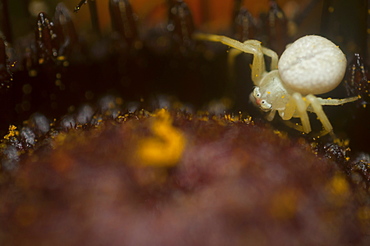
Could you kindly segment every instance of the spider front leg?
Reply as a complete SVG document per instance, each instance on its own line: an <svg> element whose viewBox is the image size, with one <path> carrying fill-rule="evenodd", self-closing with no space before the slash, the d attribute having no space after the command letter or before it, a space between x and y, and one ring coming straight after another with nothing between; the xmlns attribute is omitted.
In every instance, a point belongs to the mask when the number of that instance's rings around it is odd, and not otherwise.
<svg viewBox="0 0 370 246"><path fill-rule="evenodd" d="M235 71L234 66L236 58L236 57L242 53L243 53L243 51L236 49L230 49L227 56L227 61L228 67L229 77L233 82L235 79Z"/></svg>
<svg viewBox="0 0 370 246"><path fill-rule="evenodd" d="M243 43L225 36L198 33L193 35L193 38L199 40L204 40L216 42L220 42L231 47L243 52L251 54L254 56L251 70L252 74L252 80L255 85L258 86L263 76L266 71L265 66L263 48L262 50L261 42L256 40L248 40ZM235 51L234 56L238 53Z"/></svg>
<svg viewBox="0 0 370 246"><path fill-rule="evenodd" d="M269 71L275 70L277 69L278 61L278 55L272 50L261 46L261 50L263 54L271 58L270 67ZM234 62L237 56L244 52L245 51L243 51L239 49L231 49L228 54L228 65L231 72L232 70L235 62ZM248 45L248 41L256 41L254 40L248 40L243 43L244 45ZM234 78L234 74L232 71L229 76L233 79ZM254 64L255 60L253 60L253 62ZM253 73L252 75L252 80L253 78ZM256 84L255 81L254 84ZM253 68L253 64L252 65Z"/></svg>
<svg viewBox="0 0 370 246"><path fill-rule="evenodd" d="M263 47L262 46L262 50L263 54L271 58L270 69L270 71L275 70L279 69L278 68L278 56L276 52L270 49Z"/></svg>
<svg viewBox="0 0 370 246"><path fill-rule="evenodd" d="M288 102L283 110L279 110L279 114L283 120L289 120L293 117L299 117L302 125L288 125L298 130L307 133L311 132L311 127L308 116L307 111L308 104L305 100L300 93L294 92L296 93L293 93Z"/></svg>
<svg viewBox="0 0 370 246"><path fill-rule="evenodd" d="M323 110L321 100L315 96L310 94L305 97L301 97L303 96L299 93L295 92L287 104L283 112L279 112L283 120L288 120L296 116L301 119L302 127L298 126L294 126L296 129L307 133L311 132L311 127L309 119L307 112L307 109L310 108L310 111L314 112L317 116L324 128L324 130L319 134L322 136L328 133L335 137L333 133L333 128L328 118Z"/></svg>
<svg viewBox="0 0 370 246"><path fill-rule="evenodd" d="M358 100L358 97L353 97L342 99L323 99L310 94L304 97L299 93L295 92L297 93L293 93L290 99L283 110L279 110L279 114L283 120L289 120L293 117L300 117L302 125L293 125L288 123L289 126L294 128L297 130L307 133L311 132L311 128L308 116L307 111L310 111L316 114L319 120L323 126L324 130L320 132L320 136L326 135L328 132L334 139L336 138L333 132L333 128L327 116L322 107L322 105L340 105Z"/></svg>
<svg viewBox="0 0 370 246"><path fill-rule="evenodd" d="M303 129L303 132L307 133L311 132L311 127L309 119L307 112L307 108L308 104L305 101L304 97L299 93L295 92L292 96L293 99L296 107L296 112L298 115L300 117Z"/></svg>

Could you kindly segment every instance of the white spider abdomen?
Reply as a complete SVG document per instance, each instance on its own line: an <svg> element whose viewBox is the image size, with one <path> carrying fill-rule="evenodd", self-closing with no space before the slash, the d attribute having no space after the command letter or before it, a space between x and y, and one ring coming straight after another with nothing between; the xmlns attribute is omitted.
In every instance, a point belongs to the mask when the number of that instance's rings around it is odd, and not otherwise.
<svg viewBox="0 0 370 246"><path fill-rule="evenodd" d="M347 64L346 58L342 51L333 43L329 40L320 36L312 35L301 37L293 43L283 52L278 64L278 68L280 76L284 84L291 89L302 94L320 94L328 92L337 87L343 79Z"/></svg>

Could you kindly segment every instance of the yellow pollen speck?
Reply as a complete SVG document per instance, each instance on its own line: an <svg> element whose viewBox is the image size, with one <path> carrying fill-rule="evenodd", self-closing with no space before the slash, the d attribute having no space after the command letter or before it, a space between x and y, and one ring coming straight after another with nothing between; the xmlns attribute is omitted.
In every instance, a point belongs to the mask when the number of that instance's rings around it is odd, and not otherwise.
<svg viewBox="0 0 370 246"><path fill-rule="evenodd" d="M182 155L183 151L185 147L185 138L182 132L175 128L172 124L172 119L168 111L164 109L161 109L154 113L153 117L153 121L151 124L151 130L154 136L146 138L140 142L137 152L138 157L145 166L169 167L175 165L180 159Z"/></svg>
<svg viewBox="0 0 370 246"><path fill-rule="evenodd" d="M349 139L340 139L338 138L334 140L334 144L335 143L340 146L342 147L346 147L349 146L349 141L350 143Z"/></svg>
<svg viewBox="0 0 370 246"><path fill-rule="evenodd" d="M64 56L59 56L58 55L57 60L62 61L66 60L66 57Z"/></svg>
<svg viewBox="0 0 370 246"><path fill-rule="evenodd" d="M329 12L332 13L334 12L334 7L330 6L328 9Z"/></svg>
<svg viewBox="0 0 370 246"><path fill-rule="evenodd" d="M286 138L287 136L287 134L283 132L276 130L272 131L275 132L273 133L282 138Z"/></svg>
<svg viewBox="0 0 370 246"><path fill-rule="evenodd" d="M271 94L270 90L269 92L268 90L267 94Z"/></svg>
<svg viewBox="0 0 370 246"><path fill-rule="evenodd" d="M4 139L9 140L11 138L19 135L19 131L15 130L18 128L16 126L12 125L9 126L9 131L7 135L4 136Z"/></svg>
<svg viewBox="0 0 370 246"><path fill-rule="evenodd" d="M281 96L282 99L286 98L285 97L285 95Z"/></svg>

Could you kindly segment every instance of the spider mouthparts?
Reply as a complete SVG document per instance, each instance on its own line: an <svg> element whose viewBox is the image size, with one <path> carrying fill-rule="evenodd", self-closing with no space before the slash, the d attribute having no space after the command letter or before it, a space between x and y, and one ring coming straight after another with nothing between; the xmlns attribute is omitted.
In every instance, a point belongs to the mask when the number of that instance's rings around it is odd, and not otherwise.
<svg viewBox="0 0 370 246"><path fill-rule="evenodd" d="M250 93L249 100L256 106L260 106L261 102L261 100L254 97L253 93L254 92Z"/></svg>

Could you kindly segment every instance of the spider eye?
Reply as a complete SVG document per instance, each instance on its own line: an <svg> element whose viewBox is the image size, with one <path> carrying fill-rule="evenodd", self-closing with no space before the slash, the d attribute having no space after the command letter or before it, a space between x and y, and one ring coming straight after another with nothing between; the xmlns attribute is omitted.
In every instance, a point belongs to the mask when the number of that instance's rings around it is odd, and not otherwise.
<svg viewBox="0 0 370 246"><path fill-rule="evenodd" d="M256 98L260 98L261 96L261 94L258 87L255 87L254 91L254 95Z"/></svg>
<svg viewBox="0 0 370 246"><path fill-rule="evenodd" d="M265 100L261 100L260 105L261 109L265 111L265 110L267 111L271 109L272 107L272 105Z"/></svg>

